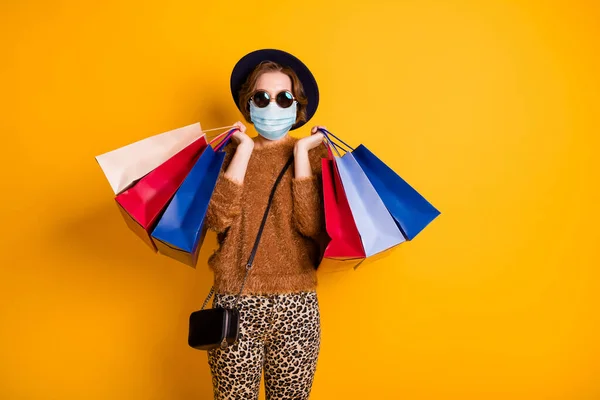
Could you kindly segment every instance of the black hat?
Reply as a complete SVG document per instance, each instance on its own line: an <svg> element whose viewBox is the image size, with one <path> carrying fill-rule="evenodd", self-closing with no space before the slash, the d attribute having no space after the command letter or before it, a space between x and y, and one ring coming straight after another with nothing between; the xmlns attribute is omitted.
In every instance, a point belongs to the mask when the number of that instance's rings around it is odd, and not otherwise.
<svg viewBox="0 0 600 400"><path fill-rule="evenodd" d="M295 129L300 127L310 120L315 113L317 109L319 101L319 94L317 82L307 66L294 56L286 52L275 49L263 49L249 53L239 60L232 71L230 84L233 97L236 105L239 109L239 93L242 86L256 67L263 61L271 61L290 68L295 72L303 86L304 93L308 100L306 111L307 120L296 123L291 129Z"/></svg>

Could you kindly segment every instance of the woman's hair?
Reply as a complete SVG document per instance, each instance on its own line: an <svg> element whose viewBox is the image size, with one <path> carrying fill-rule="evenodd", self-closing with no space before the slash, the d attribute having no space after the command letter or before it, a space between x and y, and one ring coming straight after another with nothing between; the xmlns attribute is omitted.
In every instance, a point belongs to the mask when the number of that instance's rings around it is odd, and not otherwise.
<svg viewBox="0 0 600 400"><path fill-rule="evenodd" d="M239 94L239 107L246 121L251 123L249 107L249 101L255 92L256 84L259 78L263 73L272 72L281 72L289 76L292 82L292 93L297 102L297 115L295 123L306 121L306 108L308 100L304 93L303 86L295 72L291 68L282 66L277 63L269 61L263 61L255 68L241 88Z"/></svg>

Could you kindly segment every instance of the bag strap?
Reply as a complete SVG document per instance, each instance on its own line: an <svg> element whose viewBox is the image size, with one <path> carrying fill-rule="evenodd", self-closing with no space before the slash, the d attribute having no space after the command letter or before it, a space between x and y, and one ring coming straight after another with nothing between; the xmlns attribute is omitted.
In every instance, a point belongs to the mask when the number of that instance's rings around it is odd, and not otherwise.
<svg viewBox="0 0 600 400"><path fill-rule="evenodd" d="M330 136L334 138L340 142L347 148L351 151L352 151L356 150L350 146L341 139L326 129L322 128L317 129L321 131L331 144L335 145L336 147L345 151L349 151L342 147L338 144L331 141L331 139L327 136Z"/></svg>
<svg viewBox="0 0 600 400"><path fill-rule="evenodd" d="M242 293L249 273L254 261L262 234L264 230L270 208L277 188L281 180L293 161L293 156L290 157L278 176L271 191L265 211L250 255L246 265L246 271L240 290L237 295L233 308L236 308ZM214 286L213 286L203 304L201 310L203 310L214 293Z"/></svg>

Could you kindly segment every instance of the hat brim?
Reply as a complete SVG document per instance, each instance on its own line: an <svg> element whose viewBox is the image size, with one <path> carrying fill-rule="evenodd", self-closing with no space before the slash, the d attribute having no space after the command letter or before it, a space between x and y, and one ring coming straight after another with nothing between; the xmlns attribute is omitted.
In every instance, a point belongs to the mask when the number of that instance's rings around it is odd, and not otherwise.
<svg viewBox="0 0 600 400"><path fill-rule="evenodd" d="M295 124L290 130L296 129L302 126L312 118L318 108L319 96L318 85L313 75L306 65L293 55L283 51L275 49L261 49L248 54L239 60L233 69L230 82L231 90L235 104L239 108L239 94L240 90L250 75L259 64L264 61L271 61L290 68L295 72L303 86L304 93L308 100L306 108L306 121L301 121Z"/></svg>

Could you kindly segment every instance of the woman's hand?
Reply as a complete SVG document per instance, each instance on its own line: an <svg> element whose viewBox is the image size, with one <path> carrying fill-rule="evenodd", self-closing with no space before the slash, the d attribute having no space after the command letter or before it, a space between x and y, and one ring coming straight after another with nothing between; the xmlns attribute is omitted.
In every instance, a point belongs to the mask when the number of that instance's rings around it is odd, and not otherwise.
<svg viewBox="0 0 600 400"><path fill-rule="evenodd" d="M246 133L246 128L244 124L238 121L233 126L238 129L232 134L232 138L238 145L234 155L230 163L225 172L225 176L229 179L239 184L243 184L249 160L253 151L254 146L254 142Z"/></svg>
<svg viewBox="0 0 600 400"><path fill-rule="evenodd" d="M297 141L294 150L294 154L295 176L297 179L308 178L312 176L312 172L308 154L310 150L317 147L323 143L324 135L320 132L318 130L325 127L316 126L311 129L311 136L303 138Z"/></svg>
<svg viewBox="0 0 600 400"><path fill-rule="evenodd" d="M232 134L232 139L237 143L239 148L240 147L249 149L253 149L254 145L254 141L246 134L246 126L241 122L239 121L232 125L233 127L238 129Z"/></svg>
<svg viewBox="0 0 600 400"><path fill-rule="evenodd" d="M327 128L320 126L316 126L311 129L311 136L305 137L299 140L298 141L295 146L295 152L301 152L308 151L317 147L323 143L324 137L323 133L318 130Z"/></svg>

